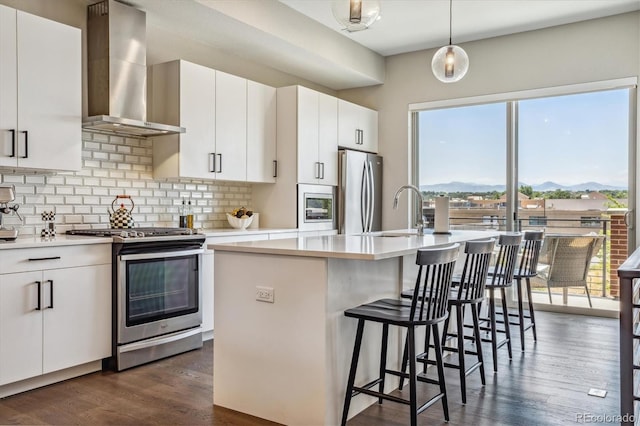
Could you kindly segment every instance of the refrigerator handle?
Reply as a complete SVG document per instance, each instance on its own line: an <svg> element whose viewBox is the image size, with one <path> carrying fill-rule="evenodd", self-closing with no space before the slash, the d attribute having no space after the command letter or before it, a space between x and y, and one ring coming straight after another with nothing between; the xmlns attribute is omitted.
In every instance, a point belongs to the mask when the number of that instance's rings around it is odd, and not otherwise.
<svg viewBox="0 0 640 426"><path fill-rule="evenodd" d="M367 183L366 198L366 211L367 209L366 217L366 221L365 232L371 232L371 227L372 209L371 200L372 190L370 177L371 171L371 165L369 161L365 160L365 166Z"/></svg>
<svg viewBox="0 0 640 426"><path fill-rule="evenodd" d="M360 210L361 218L361 223L363 232L367 232L367 224L368 220L367 211L367 206L365 198L366 196L366 192L368 188L368 178L367 165L366 161L363 165L363 170L362 175L360 196L361 198L361 212Z"/></svg>
<svg viewBox="0 0 640 426"><path fill-rule="evenodd" d="M373 221L375 206L375 192L376 192L374 176L373 171L373 167L371 161L368 161L369 173L369 186L370 190L369 203L369 224L368 229L370 233L372 230Z"/></svg>

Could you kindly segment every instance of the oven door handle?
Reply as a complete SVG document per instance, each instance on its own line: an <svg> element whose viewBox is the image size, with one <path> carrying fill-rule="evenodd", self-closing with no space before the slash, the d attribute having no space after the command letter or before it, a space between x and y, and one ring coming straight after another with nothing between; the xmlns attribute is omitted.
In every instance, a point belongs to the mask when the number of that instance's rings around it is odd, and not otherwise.
<svg viewBox="0 0 640 426"><path fill-rule="evenodd" d="M122 255L118 256L120 261L137 260L144 259L165 258L180 257L194 255L200 255L204 253L204 248L199 249L187 250L181 250L168 252L164 251L157 251L145 253L131 254Z"/></svg>

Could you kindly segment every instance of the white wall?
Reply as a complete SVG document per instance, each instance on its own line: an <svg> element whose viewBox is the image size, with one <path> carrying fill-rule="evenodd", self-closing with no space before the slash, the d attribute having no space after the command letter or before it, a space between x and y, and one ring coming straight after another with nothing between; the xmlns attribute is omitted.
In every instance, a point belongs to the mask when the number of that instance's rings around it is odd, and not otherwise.
<svg viewBox="0 0 640 426"><path fill-rule="evenodd" d="M387 58L385 84L374 87L339 91L339 97L379 110L379 152L384 156L385 170L394 170L398 173L385 173L383 187L383 229L404 228L407 223L407 211L392 211L392 197L396 188L410 181L408 167L410 155L408 104L557 86L635 76L640 75L640 13L636 12L600 19L462 44L470 59L470 69L467 76L458 83L446 84L437 81L431 72L430 61L436 49L398 55Z"/></svg>

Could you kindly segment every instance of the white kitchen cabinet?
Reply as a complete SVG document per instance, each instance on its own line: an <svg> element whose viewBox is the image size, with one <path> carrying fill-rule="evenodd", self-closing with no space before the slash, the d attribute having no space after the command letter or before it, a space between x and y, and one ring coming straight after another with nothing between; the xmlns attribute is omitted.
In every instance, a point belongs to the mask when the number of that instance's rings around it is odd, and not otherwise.
<svg viewBox="0 0 640 426"><path fill-rule="evenodd" d="M252 81L247 81L247 181L254 182L272 183L276 181L277 172L276 149L276 89L272 87Z"/></svg>
<svg viewBox="0 0 640 426"><path fill-rule="evenodd" d="M378 115L377 111L343 100L338 100L338 144L340 147L359 150L368 152L377 153L378 149Z"/></svg>
<svg viewBox="0 0 640 426"><path fill-rule="evenodd" d="M35 169L74 171L81 169L81 101L81 30L76 28L0 5L0 167L15 167Z"/></svg>
<svg viewBox="0 0 640 426"><path fill-rule="evenodd" d="M178 60L149 66L149 120L182 126L186 129L186 133L155 137L153 147L153 172L155 178L188 178L259 182L275 182L276 160L276 93L275 88L182 60Z"/></svg>
<svg viewBox="0 0 640 426"><path fill-rule="evenodd" d="M297 91L297 136L297 161L298 183L333 185L337 185L337 116L337 98L298 86Z"/></svg>
<svg viewBox="0 0 640 426"><path fill-rule="evenodd" d="M247 181L247 80L240 77L222 72L216 70L216 124L215 128L216 138L215 162L216 179L236 181Z"/></svg>
<svg viewBox="0 0 640 426"><path fill-rule="evenodd" d="M215 99L216 87L215 70L180 60L155 65L149 68L149 93L150 101L149 114L150 120L185 127L186 133L154 137L153 154L154 178L171 178L178 177L215 179L215 174L216 128Z"/></svg>
<svg viewBox="0 0 640 426"><path fill-rule="evenodd" d="M277 149L278 175L276 183L272 185L255 185L252 189L252 198L254 210L261 212L260 226L273 228L298 228L297 204L298 184L317 184L333 186L337 185L337 163L338 159L337 138L337 98L300 86L289 86L277 89Z"/></svg>
<svg viewBox="0 0 640 426"><path fill-rule="evenodd" d="M83 255L84 246L65 247L58 251L54 249L27 249L11 250L11 261L3 263L0 275L0 385L7 384L109 357L111 353L111 285L110 244L91 247L90 256ZM100 264L84 265L89 257L99 253ZM28 268L33 270L17 272ZM51 256L57 252L61 256Z"/></svg>

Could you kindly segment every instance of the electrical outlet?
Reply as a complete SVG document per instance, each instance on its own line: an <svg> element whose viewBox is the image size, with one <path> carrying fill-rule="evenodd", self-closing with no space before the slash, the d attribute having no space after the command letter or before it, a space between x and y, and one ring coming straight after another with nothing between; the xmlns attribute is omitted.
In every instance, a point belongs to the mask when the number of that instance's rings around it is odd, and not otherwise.
<svg viewBox="0 0 640 426"><path fill-rule="evenodd" d="M270 287L256 286L256 300L270 303L274 303L274 289Z"/></svg>

